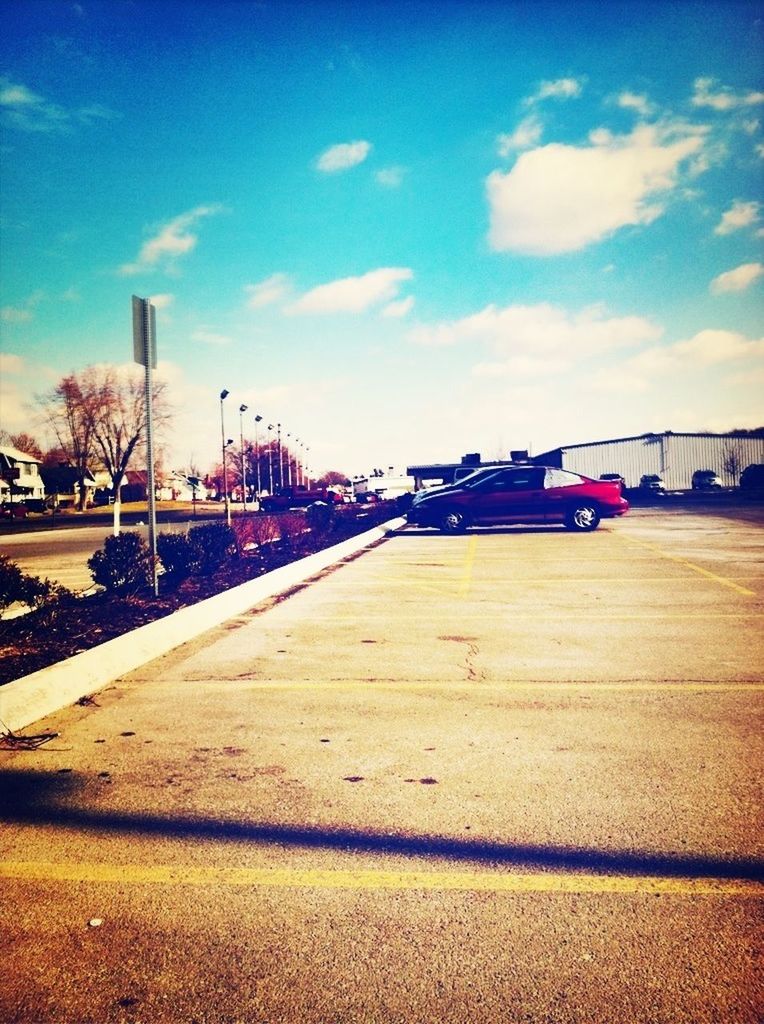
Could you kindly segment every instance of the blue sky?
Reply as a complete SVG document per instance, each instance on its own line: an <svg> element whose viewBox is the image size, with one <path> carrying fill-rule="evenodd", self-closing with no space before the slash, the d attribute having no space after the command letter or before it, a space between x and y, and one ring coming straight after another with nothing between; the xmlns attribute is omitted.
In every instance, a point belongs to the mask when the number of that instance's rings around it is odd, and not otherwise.
<svg viewBox="0 0 764 1024"><path fill-rule="evenodd" d="M479 451L486 457L655 430L723 430L764 424L761 189L764 158L761 18L748 3L314 3L13 0L2 4L0 115L2 126L2 382L0 427L41 434L30 399L72 369L131 361L131 294L155 298L160 368L177 413L165 443L173 466L211 465L220 443L219 391L229 389L227 434L238 437L240 402L304 440L314 470L339 469L349 474Z"/></svg>

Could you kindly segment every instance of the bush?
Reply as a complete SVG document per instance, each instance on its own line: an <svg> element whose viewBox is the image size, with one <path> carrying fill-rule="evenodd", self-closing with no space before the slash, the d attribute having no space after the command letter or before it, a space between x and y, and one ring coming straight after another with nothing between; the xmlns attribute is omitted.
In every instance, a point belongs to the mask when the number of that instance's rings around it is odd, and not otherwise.
<svg viewBox="0 0 764 1024"><path fill-rule="evenodd" d="M277 524L280 535L281 547L291 550L297 548L299 543L306 531L306 521L305 516L301 513L290 512L281 514L277 518Z"/></svg>
<svg viewBox="0 0 764 1024"><path fill-rule="evenodd" d="M36 609L49 604L71 593L65 588L46 579L42 580L38 577L25 574L19 567L6 556L0 554L0 611L16 603L22 603Z"/></svg>
<svg viewBox="0 0 764 1024"><path fill-rule="evenodd" d="M209 523L192 527L188 534L188 541L192 551L194 569L203 574L210 574L220 568L227 559L236 553L237 547L235 534L232 528L222 523Z"/></svg>
<svg viewBox="0 0 764 1024"><path fill-rule="evenodd" d="M234 520L232 526L236 537L237 547L240 555L244 555L249 549L259 549L279 538L278 517L273 515L260 513Z"/></svg>
<svg viewBox="0 0 764 1024"><path fill-rule="evenodd" d="M320 535L328 532L331 528L334 522L334 507L325 502L316 502L306 508L306 521L309 528L312 532Z"/></svg>
<svg viewBox="0 0 764 1024"><path fill-rule="evenodd" d="M134 592L151 583L152 575L151 554L142 538L137 533L124 533L116 536L107 537L103 548L95 552L88 562L94 582L102 586L108 591L118 593Z"/></svg>
<svg viewBox="0 0 764 1024"><path fill-rule="evenodd" d="M176 584L187 578L194 569L195 554L187 535L174 533L162 533L157 536L157 551L159 559L164 569L166 579L172 584Z"/></svg>

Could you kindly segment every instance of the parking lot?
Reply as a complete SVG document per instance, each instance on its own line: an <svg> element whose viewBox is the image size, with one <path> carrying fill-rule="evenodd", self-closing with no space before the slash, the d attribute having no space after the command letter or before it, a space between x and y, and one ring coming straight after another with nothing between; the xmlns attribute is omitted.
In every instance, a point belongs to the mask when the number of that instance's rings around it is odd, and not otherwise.
<svg viewBox="0 0 764 1024"><path fill-rule="evenodd" d="M89 705L69 708L39 724L61 735L36 751L0 751L3 901L7 927L0 1019L38 1024L141 1022L388 1024L489 1022L753 1024L764 1016L761 968L764 541L759 514L642 510L581 536L553 527L474 530L456 538L409 528L282 598L234 620L116 682Z"/></svg>

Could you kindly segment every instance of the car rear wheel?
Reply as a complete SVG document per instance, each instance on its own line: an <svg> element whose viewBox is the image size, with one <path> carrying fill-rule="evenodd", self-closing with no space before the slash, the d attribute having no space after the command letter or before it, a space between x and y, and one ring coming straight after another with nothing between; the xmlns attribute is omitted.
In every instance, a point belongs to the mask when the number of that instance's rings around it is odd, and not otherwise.
<svg viewBox="0 0 764 1024"><path fill-rule="evenodd" d="M572 506L569 510L566 517L566 525L568 529L578 531L590 531L596 529L600 522L600 514L596 504L585 502Z"/></svg>
<svg viewBox="0 0 764 1024"><path fill-rule="evenodd" d="M448 534L454 534L462 532L467 528L467 521L465 515L460 511L453 509L445 512L441 515L438 525L441 531Z"/></svg>

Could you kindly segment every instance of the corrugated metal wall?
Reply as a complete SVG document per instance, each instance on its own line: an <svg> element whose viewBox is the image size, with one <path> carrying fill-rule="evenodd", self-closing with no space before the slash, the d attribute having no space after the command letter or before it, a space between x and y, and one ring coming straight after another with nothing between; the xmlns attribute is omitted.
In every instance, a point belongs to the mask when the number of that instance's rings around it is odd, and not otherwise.
<svg viewBox="0 0 764 1024"><path fill-rule="evenodd" d="M604 473L620 473L625 479L627 487L637 487L643 474L657 474L661 476L667 489L690 489L692 476L696 470L706 469L715 471L727 487L738 483L740 472L747 466L754 463L764 464L764 438L685 434L656 434L562 449L562 467L595 478ZM724 468L732 454L738 460L737 473L733 475Z"/></svg>

